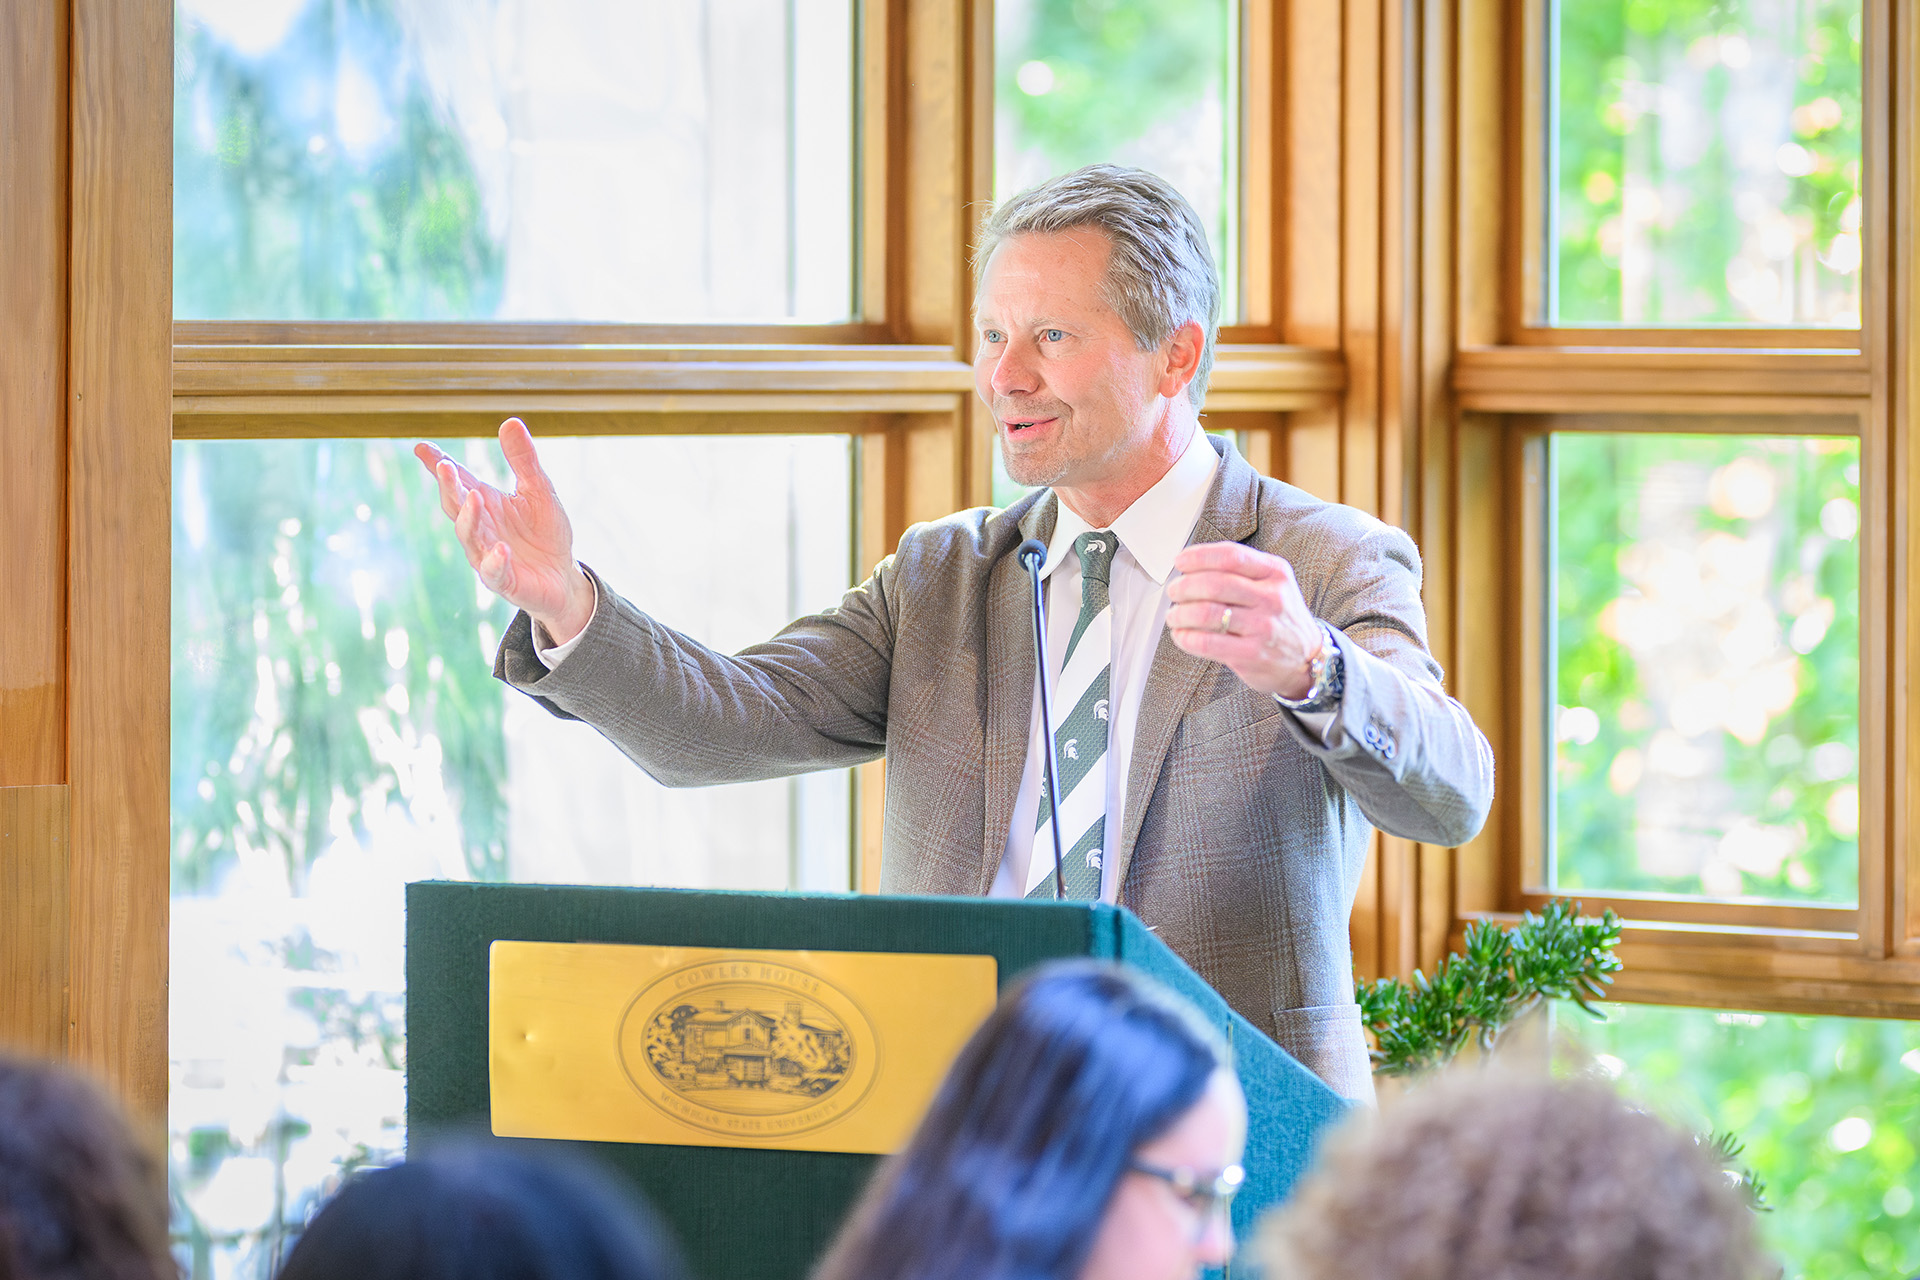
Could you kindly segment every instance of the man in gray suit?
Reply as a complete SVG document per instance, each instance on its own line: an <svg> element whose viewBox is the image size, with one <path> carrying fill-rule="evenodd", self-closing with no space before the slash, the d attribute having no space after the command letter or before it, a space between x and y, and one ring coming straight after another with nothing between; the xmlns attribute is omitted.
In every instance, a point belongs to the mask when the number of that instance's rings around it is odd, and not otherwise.
<svg viewBox="0 0 1920 1280"><path fill-rule="evenodd" d="M430 444L418 447L481 581L522 610L501 644L495 673L557 714L591 722L652 776L672 786L751 780L886 758L882 888L892 892L1054 897L1054 823L1044 799L1044 734L1055 738L1065 895L1128 905L1241 1012L1347 1097L1372 1096L1346 931L1372 824L1410 839L1452 846L1473 837L1486 817L1494 784L1490 747L1461 706L1445 694L1426 643L1417 550L1403 531L1260 475L1198 423L1218 323L1219 285L1204 232L1189 205L1166 183L1140 171L1095 165L1015 196L990 217L978 253L976 378L1014 480L1044 488L1006 510L970 510L908 530L896 551L834 609L794 622L769 641L729 657L703 647L638 610L572 558L570 528L522 423L510 418L500 436L518 487L509 495L479 481ZM1043 724L1034 666L1029 582L1014 552L1029 537L1044 543L1053 722Z"/></svg>

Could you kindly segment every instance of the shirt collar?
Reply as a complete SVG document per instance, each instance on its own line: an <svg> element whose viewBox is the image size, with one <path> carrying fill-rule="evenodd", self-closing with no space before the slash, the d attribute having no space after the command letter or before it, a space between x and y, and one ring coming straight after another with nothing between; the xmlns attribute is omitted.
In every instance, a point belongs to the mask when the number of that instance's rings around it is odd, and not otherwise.
<svg viewBox="0 0 1920 1280"><path fill-rule="evenodd" d="M1164 476L1114 520L1111 529L1123 547L1150 577L1163 586L1172 573L1174 559L1190 540L1220 461L1204 430L1196 429L1182 454ZM1057 516L1042 574L1048 577L1071 549L1075 539L1093 528L1056 497Z"/></svg>

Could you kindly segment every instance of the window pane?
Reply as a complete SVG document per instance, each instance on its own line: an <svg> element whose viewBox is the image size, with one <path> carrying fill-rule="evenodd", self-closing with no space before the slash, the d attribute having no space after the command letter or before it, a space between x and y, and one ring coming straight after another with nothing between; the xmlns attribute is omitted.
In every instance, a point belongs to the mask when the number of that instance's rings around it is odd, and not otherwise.
<svg viewBox="0 0 1920 1280"><path fill-rule="evenodd" d="M1551 686L1555 699L1551 867L1554 887L1851 904L1857 898L1859 806L1858 730L1859 444L1854 438L1569 434L1551 437Z"/></svg>
<svg viewBox="0 0 1920 1280"><path fill-rule="evenodd" d="M1774 325L1858 327L1862 246L1861 162L1862 0L1550 0L1549 323L1565 325Z"/></svg>
<svg viewBox="0 0 1920 1280"><path fill-rule="evenodd" d="M1772 1211L1758 1216L1763 1238L1792 1277L1908 1276L1920 1271L1920 1155L1920 1022L1742 1013L1632 1005L1608 1005L1606 1022L1597 1023L1569 1006L1555 1008L1556 1025L1589 1046L1626 1092L1669 1120L1699 1133L1730 1132L1745 1145L1742 1162L1759 1176Z"/></svg>
<svg viewBox="0 0 1920 1280"><path fill-rule="evenodd" d="M478 0L453 6L426 0L272 1L180 0L176 28L175 185L175 309L179 318L613 321L844 320L853 309L853 0Z"/></svg>
<svg viewBox="0 0 1920 1280"><path fill-rule="evenodd" d="M493 646L510 612L479 589L440 512L430 481L400 441L179 442L175 447L173 714L171 1131L179 1228L202 1276L264 1276L283 1234L343 1170L396 1155L403 1137L403 884L422 878L844 890L850 887L850 793L847 773L673 792L658 786L585 725L557 720L491 678ZM851 440L827 438L542 439L542 458L569 504L581 555L622 592L698 638L728 650L765 638L795 615L834 603L850 582ZM492 442L457 445L475 470L494 471Z"/></svg>
<svg viewBox="0 0 1920 1280"><path fill-rule="evenodd" d="M1190 201L1207 229L1223 282L1223 321L1239 317L1238 236L1240 5L1237 0L1194 0L1173 6L1146 0L1000 0L996 3L995 194L1000 199L1052 176L1098 161L1143 167L1167 179Z"/></svg>

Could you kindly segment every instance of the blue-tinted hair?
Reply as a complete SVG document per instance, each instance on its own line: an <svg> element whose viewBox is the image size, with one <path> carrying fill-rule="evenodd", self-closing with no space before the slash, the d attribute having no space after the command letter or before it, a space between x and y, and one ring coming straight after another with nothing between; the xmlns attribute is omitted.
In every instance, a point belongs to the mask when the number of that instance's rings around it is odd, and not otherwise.
<svg viewBox="0 0 1920 1280"><path fill-rule="evenodd" d="M640 1198L589 1167L545 1155L534 1156L493 1144L461 1143L434 1150L422 1158L353 1178L313 1219L288 1256L278 1280L683 1280L683 1265L667 1231Z"/></svg>
<svg viewBox="0 0 1920 1280"><path fill-rule="evenodd" d="M1223 1041L1192 1009L1158 984L1117 965L1080 961L1047 965L1011 991L963 1049L906 1149L882 1167L815 1280L1076 1280L1132 1153L1163 1133L1199 1100L1214 1072L1228 1064Z"/></svg>

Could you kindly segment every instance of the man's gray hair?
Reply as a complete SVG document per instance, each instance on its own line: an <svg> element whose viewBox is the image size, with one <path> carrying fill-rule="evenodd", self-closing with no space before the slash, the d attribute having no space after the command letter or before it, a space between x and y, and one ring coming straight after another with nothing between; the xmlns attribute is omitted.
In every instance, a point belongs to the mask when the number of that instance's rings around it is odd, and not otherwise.
<svg viewBox="0 0 1920 1280"><path fill-rule="evenodd" d="M1154 350L1189 320L1199 324L1204 332L1203 351L1187 395L1196 409L1203 403L1213 361L1221 302L1221 286L1205 231L1195 211L1172 185L1145 170L1097 163L1043 182L1000 203L982 228L974 255L976 279L981 278L994 251L1009 238L1027 233L1055 233L1091 226L1105 233L1113 246L1104 286L1107 302L1127 325L1141 351Z"/></svg>

